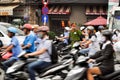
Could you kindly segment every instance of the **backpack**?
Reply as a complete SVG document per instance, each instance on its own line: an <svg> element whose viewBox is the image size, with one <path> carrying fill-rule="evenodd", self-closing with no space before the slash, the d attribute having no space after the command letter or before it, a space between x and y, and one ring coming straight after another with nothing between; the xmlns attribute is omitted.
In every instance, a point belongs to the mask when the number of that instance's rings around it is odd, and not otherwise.
<svg viewBox="0 0 120 80"><path fill-rule="evenodd" d="M56 64L58 62L58 58L57 47L56 49L55 44L52 43L52 48L51 53L53 54L49 54L51 58L52 64Z"/></svg>

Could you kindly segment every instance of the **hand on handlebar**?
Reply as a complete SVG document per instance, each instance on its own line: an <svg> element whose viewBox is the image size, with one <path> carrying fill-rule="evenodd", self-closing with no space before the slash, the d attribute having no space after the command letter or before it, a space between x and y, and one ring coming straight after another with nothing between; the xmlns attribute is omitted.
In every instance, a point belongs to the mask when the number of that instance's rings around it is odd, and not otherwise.
<svg viewBox="0 0 120 80"><path fill-rule="evenodd" d="M88 63L92 63L97 62L93 59L90 59L86 62Z"/></svg>
<svg viewBox="0 0 120 80"><path fill-rule="evenodd" d="M27 58L31 55L28 54L25 54L24 57Z"/></svg>

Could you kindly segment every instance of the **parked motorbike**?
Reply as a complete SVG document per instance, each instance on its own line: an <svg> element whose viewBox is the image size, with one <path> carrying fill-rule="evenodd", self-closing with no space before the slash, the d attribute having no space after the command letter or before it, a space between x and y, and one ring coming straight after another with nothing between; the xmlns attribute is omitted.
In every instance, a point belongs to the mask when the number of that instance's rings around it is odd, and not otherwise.
<svg viewBox="0 0 120 80"><path fill-rule="evenodd" d="M87 62L87 61L89 58L88 57L80 56L76 62L76 64L74 68L68 73L66 78L63 80L87 80L87 78L86 73L88 68L91 67L91 63L89 67L89 64ZM97 76L93 77L96 79L94 80L120 80L120 70L118 70L110 74L103 76Z"/></svg>

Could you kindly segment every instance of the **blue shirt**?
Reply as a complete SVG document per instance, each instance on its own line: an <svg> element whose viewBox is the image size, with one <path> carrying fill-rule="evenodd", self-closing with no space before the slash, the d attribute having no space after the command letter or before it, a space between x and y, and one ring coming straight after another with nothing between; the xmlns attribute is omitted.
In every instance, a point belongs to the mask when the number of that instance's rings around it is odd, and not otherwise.
<svg viewBox="0 0 120 80"><path fill-rule="evenodd" d="M12 52L13 55L11 56L14 57L15 59L19 59L17 57L20 52L21 54L22 49L17 38L15 36L13 37L12 37L10 45L13 45Z"/></svg>
<svg viewBox="0 0 120 80"><path fill-rule="evenodd" d="M64 37L70 37L69 36L69 32L64 32ZM64 41L64 43L68 44L68 39L66 38Z"/></svg>
<svg viewBox="0 0 120 80"><path fill-rule="evenodd" d="M32 44L31 45L28 49L25 49L27 53L30 53L35 51L35 46L34 42L36 39L35 34L34 36L33 32L30 32L30 34L26 36L24 41L23 44L24 46L28 44Z"/></svg>

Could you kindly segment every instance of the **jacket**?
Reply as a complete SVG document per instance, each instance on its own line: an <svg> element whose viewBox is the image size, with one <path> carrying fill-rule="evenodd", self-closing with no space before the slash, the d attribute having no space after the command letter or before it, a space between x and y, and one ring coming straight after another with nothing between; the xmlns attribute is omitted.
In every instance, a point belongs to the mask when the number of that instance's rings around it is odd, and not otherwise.
<svg viewBox="0 0 120 80"><path fill-rule="evenodd" d="M110 73L114 71L114 55L113 57L114 50L112 44L107 44L105 48L102 50L95 53L96 54L90 57L91 59L95 59L97 63L101 62L101 65L99 66L102 73L102 74L106 74Z"/></svg>

